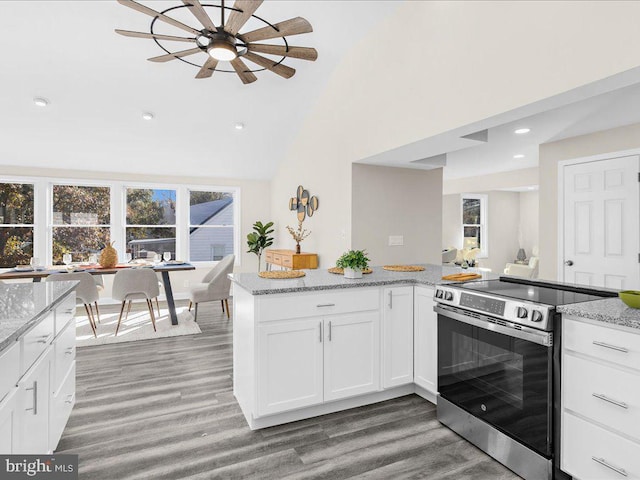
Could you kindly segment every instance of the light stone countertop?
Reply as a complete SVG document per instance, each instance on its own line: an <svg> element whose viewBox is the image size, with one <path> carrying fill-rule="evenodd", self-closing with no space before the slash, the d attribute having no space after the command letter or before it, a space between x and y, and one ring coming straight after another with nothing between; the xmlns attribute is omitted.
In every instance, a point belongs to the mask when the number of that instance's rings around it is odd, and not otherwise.
<svg viewBox="0 0 640 480"><path fill-rule="evenodd" d="M561 313L594 320L609 324L640 329L640 310L628 307L618 298L606 298L606 299L567 305L558 307L558 311Z"/></svg>
<svg viewBox="0 0 640 480"><path fill-rule="evenodd" d="M425 271L413 272L395 272L383 270L381 266L372 266L373 273L363 275L362 279L347 279L342 275L329 273L326 269L310 270L305 270L306 276L293 279L265 279L260 277L255 273L240 273L230 274L229 278L236 284L253 295L263 295L323 290L353 288L402 284L419 284L431 286L453 282L442 280L442 276L458 273L480 273L483 277L476 280L498 279L498 275L488 272L480 272L473 268L463 269L459 267L425 264L418 264L425 267Z"/></svg>
<svg viewBox="0 0 640 480"><path fill-rule="evenodd" d="M7 283L0 284L0 353L6 349L24 333L43 319L46 314L71 292L76 288L77 281L59 282Z"/></svg>

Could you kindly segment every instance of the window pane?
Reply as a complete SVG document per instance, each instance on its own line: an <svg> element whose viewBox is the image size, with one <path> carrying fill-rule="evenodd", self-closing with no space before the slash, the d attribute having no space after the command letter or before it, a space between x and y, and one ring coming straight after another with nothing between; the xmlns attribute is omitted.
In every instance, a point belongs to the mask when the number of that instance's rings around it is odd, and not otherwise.
<svg viewBox="0 0 640 480"><path fill-rule="evenodd" d="M176 220L176 190L146 189L127 189L127 205L126 222L130 225L174 225Z"/></svg>
<svg viewBox="0 0 640 480"><path fill-rule="evenodd" d="M232 193L226 192L208 192L190 191L190 225L233 225L233 197Z"/></svg>
<svg viewBox="0 0 640 480"><path fill-rule="evenodd" d="M481 244L480 227L464 227L464 237L463 248L481 248Z"/></svg>
<svg viewBox="0 0 640 480"><path fill-rule="evenodd" d="M6 268L13 267L17 265L22 265L29 264L30 259L33 255L33 228L22 228L0 227L0 268Z"/></svg>
<svg viewBox="0 0 640 480"><path fill-rule="evenodd" d="M54 265L58 264L62 264L62 257L64 253L70 253L74 262L88 261L88 258L91 253L99 253L110 240L110 231L109 227L53 227L53 254L52 261Z"/></svg>
<svg viewBox="0 0 640 480"><path fill-rule="evenodd" d="M480 199L470 199L466 198L462 200L463 204L463 224L481 224L481 216Z"/></svg>
<svg viewBox="0 0 640 480"><path fill-rule="evenodd" d="M53 225L108 225L110 222L110 187L95 187L64 185L53 185Z"/></svg>
<svg viewBox="0 0 640 480"><path fill-rule="evenodd" d="M190 246L190 261L216 261L220 260L226 255L234 253L233 243L234 241L234 231L233 227L197 227L191 229L189 238Z"/></svg>
<svg viewBox="0 0 640 480"><path fill-rule="evenodd" d="M132 258L146 258L153 257L154 253L162 254L168 251L172 253L172 258L175 258L176 228L157 228L131 227L126 229L127 247L127 251L132 252Z"/></svg>
<svg viewBox="0 0 640 480"><path fill-rule="evenodd" d="M34 194L34 186L31 184L7 183L2 183L0 186L0 224L33 224Z"/></svg>

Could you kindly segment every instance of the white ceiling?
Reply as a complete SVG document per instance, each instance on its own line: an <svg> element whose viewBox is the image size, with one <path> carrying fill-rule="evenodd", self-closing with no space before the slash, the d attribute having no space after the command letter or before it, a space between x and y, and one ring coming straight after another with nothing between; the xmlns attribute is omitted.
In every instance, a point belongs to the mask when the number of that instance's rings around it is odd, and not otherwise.
<svg viewBox="0 0 640 480"><path fill-rule="evenodd" d="M151 40L121 37L113 29L148 31L151 18L111 1L0 1L0 41L4 57L0 68L0 164L104 171L269 179L345 51L398 5L398 1L266 1L255 14L273 23L299 16L306 18L313 26L315 32L288 38L292 45L314 47L319 51L318 61L286 60L298 73L287 81L271 72L258 72L258 82L244 86L235 74L216 72L211 79L193 79L199 69L176 60L166 63L152 63L145 59L165 53ZM160 10L183 3L179 1L143 1L144 5ZM197 28L197 24L183 8L173 16ZM161 33L183 36L185 32L156 22ZM48 108L36 107L31 100L38 95L51 100ZM140 117L144 111L154 112L155 119L147 122ZM240 131L233 128L236 122L245 123L245 129ZM189 44L179 43L175 50L191 48ZM257 23L249 23L242 32L258 27ZM219 0L203 3L219 4Z"/></svg>

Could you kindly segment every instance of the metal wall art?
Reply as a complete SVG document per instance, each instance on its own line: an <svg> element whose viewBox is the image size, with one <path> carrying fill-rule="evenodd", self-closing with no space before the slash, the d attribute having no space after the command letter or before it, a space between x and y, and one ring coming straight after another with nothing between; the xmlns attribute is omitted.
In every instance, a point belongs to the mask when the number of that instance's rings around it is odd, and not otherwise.
<svg viewBox="0 0 640 480"><path fill-rule="evenodd" d="M289 199L289 210L297 212L297 217L299 222L303 222L307 216L311 217L319 207L319 199L315 196L310 196L309 192L301 185L297 187L296 196Z"/></svg>

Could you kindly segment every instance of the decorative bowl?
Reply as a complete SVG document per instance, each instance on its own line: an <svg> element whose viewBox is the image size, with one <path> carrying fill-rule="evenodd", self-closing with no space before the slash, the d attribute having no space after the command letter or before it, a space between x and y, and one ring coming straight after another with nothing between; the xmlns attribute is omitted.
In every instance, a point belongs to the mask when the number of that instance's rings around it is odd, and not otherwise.
<svg viewBox="0 0 640 480"><path fill-rule="evenodd" d="M627 291L622 291L618 294L620 299L628 306L632 308L640 309L640 291L626 290Z"/></svg>

